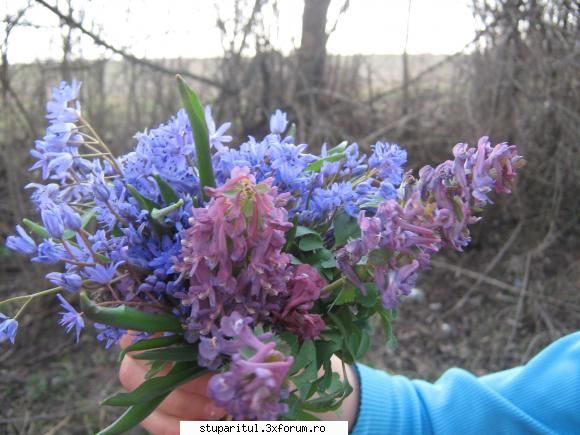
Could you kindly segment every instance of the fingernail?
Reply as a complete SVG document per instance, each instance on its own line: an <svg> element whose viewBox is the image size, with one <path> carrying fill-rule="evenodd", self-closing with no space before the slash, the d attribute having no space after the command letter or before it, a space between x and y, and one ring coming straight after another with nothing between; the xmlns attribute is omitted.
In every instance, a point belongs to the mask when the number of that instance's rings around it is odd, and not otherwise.
<svg viewBox="0 0 580 435"><path fill-rule="evenodd" d="M204 409L206 417L211 420L215 420L219 418L220 418L223 413L223 409L215 406L214 404L207 404Z"/></svg>

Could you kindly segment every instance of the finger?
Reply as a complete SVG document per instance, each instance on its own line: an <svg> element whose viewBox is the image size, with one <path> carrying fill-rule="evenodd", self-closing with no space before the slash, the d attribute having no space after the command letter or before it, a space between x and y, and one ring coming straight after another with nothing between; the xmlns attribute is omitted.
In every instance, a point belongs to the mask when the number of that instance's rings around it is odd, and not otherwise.
<svg viewBox="0 0 580 435"><path fill-rule="evenodd" d="M164 413L188 419L214 419L219 418L225 414L224 410L213 405L207 394L207 383L211 375L209 374L200 379L195 379L181 386L175 390L161 403L159 407ZM144 382L146 370L137 361L127 356L122 362L119 373L119 379L124 388L129 391L133 391Z"/></svg>
<svg viewBox="0 0 580 435"><path fill-rule="evenodd" d="M153 435L179 435L180 429L180 420L174 416L168 415L159 411L155 411L139 424Z"/></svg>
<svg viewBox="0 0 580 435"><path fill-rule="evenodd" d="M159 405L158 410L166 414L174 416L184 420L205 420L218 418L223 415L223 411L215 407L209 398L195 394L185 392L180 389L176 389Z"/></svg>

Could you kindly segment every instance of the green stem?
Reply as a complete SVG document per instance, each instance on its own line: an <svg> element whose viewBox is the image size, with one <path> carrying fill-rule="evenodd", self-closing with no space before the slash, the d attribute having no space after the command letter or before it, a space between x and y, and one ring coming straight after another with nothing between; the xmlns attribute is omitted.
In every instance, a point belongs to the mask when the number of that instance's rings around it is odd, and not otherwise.
<svg viewBox="0 0 580 435"><path fill-rule="evenodd" d="M62 290L61 286L45 290L35 293L31 295L26 295L18 296L2 301L0 301L0 305L24 300L27 302L38 297L40 297L55 294Z"/></svg>
<svg viewBox="0 0 580 435"><path fill-rule="evenodd" d="M342 277L324 287L320 290L321 295L325 295L328 294L344 285L347 281L346 277Z"/></svg>
<svg viewBox="0 0 580 435"><path fill-rule="evenodd" d="M23 304L14 317L14 320L18 320L22 315L24 312L26 308L34 299L32 298L30 298Z"/></svg>
<svg viewBox="0 0 580 435"><path fill-rule="evenodd" d="M90 134L92 134L94 139L98 142L105 152L111 156L114 156L110 149L100 137L90 124L80 115L79 119L89 130ZM123 174L120 168L114 158L110 158L109 161L120 176Z"/></svg>

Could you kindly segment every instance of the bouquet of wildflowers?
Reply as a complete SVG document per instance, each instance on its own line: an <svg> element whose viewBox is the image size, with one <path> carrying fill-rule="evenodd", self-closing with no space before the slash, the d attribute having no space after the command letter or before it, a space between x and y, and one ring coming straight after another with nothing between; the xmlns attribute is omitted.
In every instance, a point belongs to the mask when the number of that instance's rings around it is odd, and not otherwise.
<svg viewBox="0 0 580 435"><path fill-rule="evenodd" d="M509 193L518 169L524 162L513 145L502 143L494 146L483 136L475 148L461 142L453 147L453 158L435 167L424 166L416 176L404 170L408 153L397 145L377 141L368 156L361 153L357 144L344 142L332 148L323 145L319 156L307 152L305 144L297 144L285 114L278 110L270 119L270 134L260 140L250 137L238 147L229 147L228 123L217 128L208 106L205 111L195 93L178 77L184 108L159 128L137 134L135 150L116 158L83 116L78 98L79 82L56 87L47 106L47 134L35 143L33 170L40 170L43 182L27 185L40 216L39 223L27 219L7 241L7 247L31 257L32 262L60 265L45 277L56 287L1 302L3 311L14 308L12 318L0 313L0 340L15 340L19 319L29 303L40 296L56 295L62 307L60 324L78 338L90 320L98 337L108 349L126 334L132 334L134 343L122 352L141 351L136 357L151 362L145 383L131 393L119 393L103 401L107 405L128 407L127 411L102 433L120 433L140 422L177 386L208 371L215 372L208 387L211 398L235 420L312 419L315 413L336 409L352 389L329 364L333 354L349 365L367 352L374 323L382 324L389 339L396 308L413 287L420 270L428 269L431 255L446 247L461 251L470 241L468 226L476 222L491 193ZM162 377L158 373L169 364L172 370Z"/></svg>

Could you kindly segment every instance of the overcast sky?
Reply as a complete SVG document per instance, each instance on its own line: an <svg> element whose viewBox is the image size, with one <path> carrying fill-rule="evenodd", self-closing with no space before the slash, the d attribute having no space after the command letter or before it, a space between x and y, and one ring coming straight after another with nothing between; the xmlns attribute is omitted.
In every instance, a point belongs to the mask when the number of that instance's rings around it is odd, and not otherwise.
<svg viewBox="0 0 580 435"><path fill-rule="evenodd" d="M72 0L77 10L84 10L87 27L94 26L105 40L134 54L151 58L200 57L219 56L222 52L222 42L215 24L218 11L225 19L233 16L233 0ZM335 54L398 54L403 51L407 21L408 0L351 0L347 13L340 18L337 28L328 41L329 52ZM409 53L430 53L443 54L456 52L474 38L475 23L467 0L412 0L408 49ZM11 35L9 43L9 62L14 63L62 57L62 31L59 27L59 19L44 7L30 0L33 6L25 16L25 22L35 26L18 28ZM274 47L288 52L299 45L303 4L302 0L278 0L278 19L270 8L265 11L265 19ZM100 57L105 52L83 37L76 56L91 58ZM12 15L27 4L28 0L0 0L0 16ZM333 23L344 0L332 0L328 22ZM60 8L66 10L66 1L58 1ZM58 0L46 0L56 5Z"/></svg>

